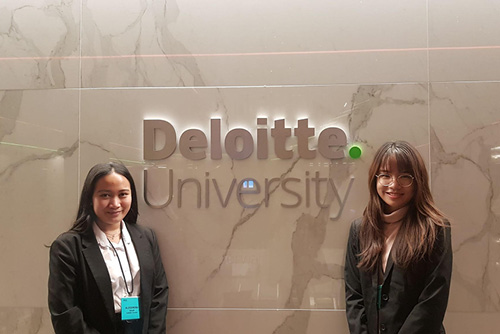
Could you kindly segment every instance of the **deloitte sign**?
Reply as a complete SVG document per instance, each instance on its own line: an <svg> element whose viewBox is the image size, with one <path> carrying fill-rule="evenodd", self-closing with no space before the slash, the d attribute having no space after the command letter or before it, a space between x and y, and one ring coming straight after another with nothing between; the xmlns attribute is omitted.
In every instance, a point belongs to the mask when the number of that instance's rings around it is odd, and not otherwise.
<svg viewBox="0 0 500 334"><path fill-rule="evenodd" d="M202 160L208 157L213 160L221 160L224 151L231 160L242 160L250 158L254 153L257 159L268 159L270 145L274 151L274 156L280 159L292 159L296 152L287 146L287 139L296 141L298 157L304 159L314 159L319 155L330 160L344 159L347 142L346 132L337 127L329 127L322 130L317 137L316 149L310 149L309 144L310 137L315 137L316 130L308 125L308 119L299 119L295 128L286 127L284 119L274 120L273 126L269 129L267 118L256 118L256 139L248 129L241 128L231 129L222 138L221 127L221 119L214 118L210 120L210 131L208 135L199 129L185 129L178 138L176 129L166 120L144 120L143 126L144 160L150 161L167 159L178 149L182 156L189 160ZM216 205L225 208L233 197L244 208L255 208L263 205L268 207L270 202L270 193L279 188L294 199L289 202L281 202L280 205L285 208L295 208L303 205L307 207L311 206L311 197L314 197L315 204L320 207L329 207L321 201L321 194L331 189L339 206L339 212L332 219L340 217L354 179L350 179L345 195L341 196L332 179L320 176L319 170L314 172L306 171L303 179L291 177L279 178L275 177L258 179L251 176L240 180L233 178L228 189L221 189L218 181L210 176L209 172L205 172L205 178L201 181L196 178L180 179L174 180L174 170L169 168L168 197L163 203L152 203L148 198L147 192L148 178L148 170L144 169L144 197L147 204L154 208L163 208L171 204L175 196L178 208L182 207L183 189L187 183L196 186L196 204L198 208ZM358 158L361 153L360 147L354 146L349 149L350 158ZM257 199L258 204L248 204L248 198ZM213 193L217 200L211 200Z"/></svg>

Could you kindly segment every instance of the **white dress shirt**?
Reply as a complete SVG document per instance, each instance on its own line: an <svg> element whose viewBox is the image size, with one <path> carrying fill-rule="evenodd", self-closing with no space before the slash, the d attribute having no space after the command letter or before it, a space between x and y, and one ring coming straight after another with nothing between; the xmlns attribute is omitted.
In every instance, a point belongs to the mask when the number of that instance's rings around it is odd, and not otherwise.
<svg viewBox="0 0 500 334"><path fill-rule="evenodd" d="M140 296L140 268L138 258L132 240L124 222L122 220L122 235L119 243L114 243L112 248L110 242L104 232L103 233L95 222L93 228L100 250L106 264L111 281L114 301L114 307L115 313L121 312L121 298L131 296ZM133 290L129 296L125 283L125 279L129 291ZM124 246L126 246L128 257L128 261ZM124 281L123 274L126 276ZM116 251L113 251L113 246ZM117 254L120 260L117 259Z"/></svg>

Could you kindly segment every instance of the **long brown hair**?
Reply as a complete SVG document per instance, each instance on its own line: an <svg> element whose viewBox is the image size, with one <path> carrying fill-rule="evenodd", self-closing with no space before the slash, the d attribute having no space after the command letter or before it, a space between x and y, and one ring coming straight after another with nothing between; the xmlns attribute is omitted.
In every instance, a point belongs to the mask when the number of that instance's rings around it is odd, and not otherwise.
<svg viewBox="0 0 500 334"><path fill-rule="evenodd" d="M364 211L363 218L359 234L361 251L358 267L371 272L376 269L382 255L385 241L382 216L384 203L377 193L377 180L376 176L382 168L388 165L390 159L395 159L399 170L410 173L414 178L414 194L409 204L409 208L406 217L403 221L392 249L392 257L396 265L406 268L412 263L423 259L431 252L440 228L446 225L444 216L435 206L428 182L428 174L423 159L417 150L406 141L394 141L383 144L376 153L369 170L369 186L370 198L367 206Z"/></svg>

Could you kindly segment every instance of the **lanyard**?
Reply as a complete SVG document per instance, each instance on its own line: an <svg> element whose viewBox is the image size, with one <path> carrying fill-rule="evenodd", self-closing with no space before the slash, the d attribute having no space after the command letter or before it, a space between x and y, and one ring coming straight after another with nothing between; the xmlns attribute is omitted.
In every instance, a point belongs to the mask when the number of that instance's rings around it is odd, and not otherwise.
<svg viewBox="0 0 500 334"><path fill-rule="evenodd" d="M130 263L126 245L123 239L122 229L122 225L121 224L120 231L120 235L125 251L126 257L130 272L131 282L131 290L129 291L124 272L121 262L120 257L119 257L117 252L111 241L108 238L108 241L110 244L115 254L118 259L119 264L127 292L129 296L133 293L134 289L133 278L133 276Z"/></svg>
<svg viewBox="0 0 500 334"><path fill-rule="evenodd" d="M376 305L378 310L380 310L382 301L382 291L383 285L378 285L377 288L377 298Z"/></svg>

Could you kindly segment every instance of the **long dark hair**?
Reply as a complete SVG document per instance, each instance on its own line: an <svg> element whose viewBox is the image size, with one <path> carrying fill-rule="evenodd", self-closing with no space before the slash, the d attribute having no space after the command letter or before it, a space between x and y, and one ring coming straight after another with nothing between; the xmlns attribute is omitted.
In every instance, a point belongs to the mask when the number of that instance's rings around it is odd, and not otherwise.
<svg viewBox="0 0 500 334"><path fill-rule="evenodd" d="M134 181L129 171L123 164L111 162L109 163L103 163L93 166L88 173L82 189L76 220L70 230L78 232L83 232L97 219L92 205L95 186L99 179L114 172L123 176L129 181L131 190L132 199L131 208L123 220L127 223L134 224L137 222L138 212L138 204L135 185Z"/></svg>
<svg viewBox="0 0 500 334"><path fill-rule="evenodd" d="M390 159L395 159L399 170L410 173L414 178L414 194L409 204L408 213L401 226L392 251L394 263L401 267L406 268L411 264L422 259L431 252L440 227L445 226L445 217L435 206L428 182L428 174L423 159L417 150L406 141L394 141L383 144L376 153L369 170L369 186L370 198L364 213L360 233L361 259L357 267L370 271L376 269L382 255L385 241L382 216L384 203L377 193L377 180L376 176L382 168L388 165Z"/></svg>

